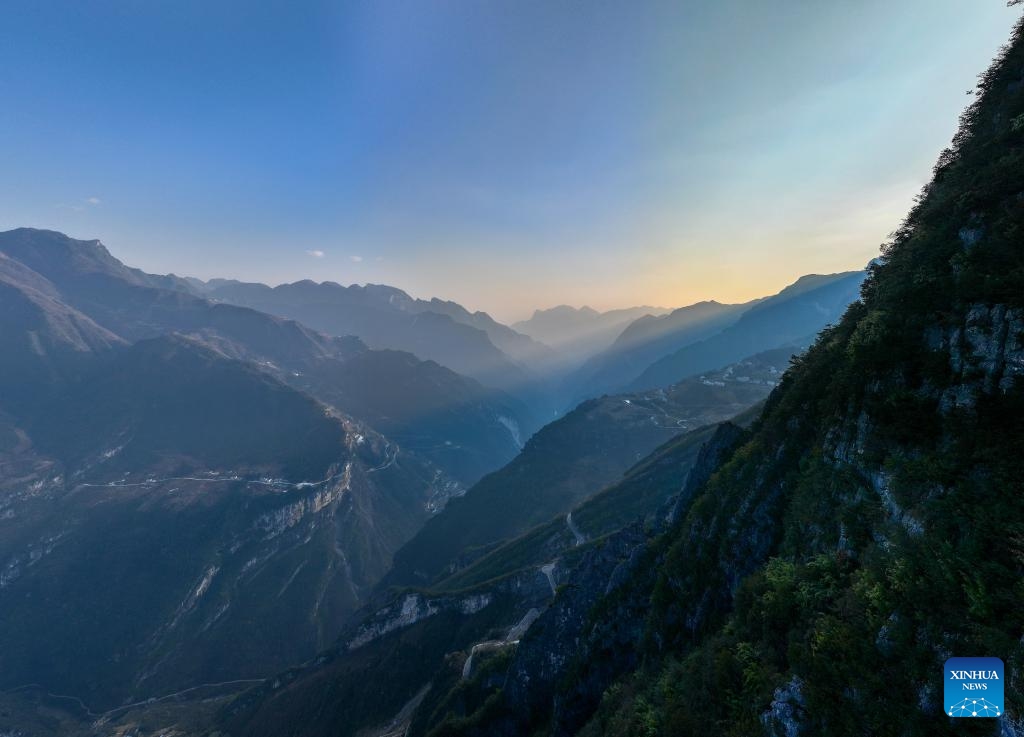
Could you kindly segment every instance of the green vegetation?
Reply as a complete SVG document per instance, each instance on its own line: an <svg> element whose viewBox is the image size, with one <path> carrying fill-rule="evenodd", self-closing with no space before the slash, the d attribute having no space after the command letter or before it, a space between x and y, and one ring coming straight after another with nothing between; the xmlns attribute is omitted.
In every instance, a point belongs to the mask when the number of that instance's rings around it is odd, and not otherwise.
<svg viewBox="0 0 1024 737"><path fill-rule="evenodd" d="M942 155L931 182L872 270L858 301L793 364L745 440L718 468L674 528L650 542L631 581L591 607L583 641L558 655L569 660L555 693L504 698L504 710L490 706L460 723L462 736L522 730L541 724L545 733L596 735L898 735L995 734L999 727L986 719L964 724L943 715L941 664L952 655L983 655L1003 657L1009 676L1005 712L1013 719L1024 713L1024 695L1014 686L1024 665L1024 481L1019 474L1024 442L1024 206L1024 52L1024 31L1018 26L1011 45L983 77L951 148Z"/></svg>
<svg viewBox="0 0 1024 737"><path fill-rule="evenodd" d="M555 521L611 483L661 445L665 450L686 427L698 427L722 421L764 399L770 388L764 384L735 382L712 387L696 379L676 385L665 392L605 397L584 402L569 414L540 430L510 464L480 480L465 496L451 500L443 513L435 517L396 555L389 585L434 585L456 571L457 581L442 584L445 589L470 585L524 565L544 562L565 546L555 541L546 560L535 559L534 554L548 555L531 543L527 553L515 539L519 536L563 536L564 518ZM650 484L639 474L635 484L578 509L586 536L600 535L651 512L676 491L702 442L696 434L670 462L676 464L668 473L678 477L674 488L663 480ZM487 557L481 572L459 575L463 568Z"/></svg>
<svg viewBox="0 0 1024 737"><path fill-rule="evenodd" d="M330 467L346 459L343 424L324 413L323 406L248 364L226 359L196 342L177 336L165 336L137 343L92 368L44 410L29 418L29 431L40 446L68 464L73 471L93 465L103 453L118 449L95 473L118 479L117 473L139 469L184 472L196 468L231 470L251 474L261 473L302 481L323 479Z"/></svg>
<svg viewBox="0 0 1024 737"><path fill-rule="evenodd" d="M659 511L664 513L667 502L680 491L702 445L710 439L718 425L708 425L681 435L668 441L627 471L621 480L587 499L572 510L574 522L590 541L595 541L637 520L648 520ZM560 516L497 547L464 569L434 585L431 589L452 591L466 589L530 567L537 567L560 556L562 567L571 567L589 545L575 547L575 539L568 527L564 516ZM762 410L759 403L732 420L736 424L747 427Z"/></svg>
<svg viewBox="0 0 1024 737"><path fill-rule="evenodd" d="M713 478L668 547L647 629L663 647L649 647L643 667L608 690L584 734L678 735L759 733L775 718L806 734L904 734L992 733L993 724L957 725L942 715L940 666L948 655L1000 655L1013 673L1024 665L1019 635L1024 628L1024 483L1019 474L1024 442L1024 388L1019 380L996 389L981 359L965 355L962 375L954 370L961 345L938 345L930 336L960 329L973 305L1024 305L1024 131L1013 123L1024 111L1024 46L1019 28L1009 51L980 81L978 99L963 116L961 132L939 162L933 180L865 284L863 304L857 304L790 370L751 439ZM944 391L965 384L969 399L956 408L943 403ZM697 626L687 627L695 593L708 591ZM1006 713L1022 714L1024 696L1008 687ZM999 365L996 357L997 380L1011 371ZM745 516L722 523L741 509Z"/></svg>

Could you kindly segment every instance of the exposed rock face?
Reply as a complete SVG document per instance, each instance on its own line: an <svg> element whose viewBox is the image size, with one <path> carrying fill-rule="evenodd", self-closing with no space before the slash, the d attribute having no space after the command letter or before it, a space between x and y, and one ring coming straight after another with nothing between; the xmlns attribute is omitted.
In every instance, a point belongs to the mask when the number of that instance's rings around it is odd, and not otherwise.
<svg viewBox="0 0 1024 737"><path fill-rule="evenodd" d="M776 689L770 707L761 716L761 721L767 737L799 737L803 733L802 724L805 704L802 691L804 683L795 675L786 685Z"/></svg>
<svg viewBox="0 0 1024 737"><path fill-rule="evenodd" d="M968 251L978 244L982 239L984 232L981 227L976 227L964 226L958 233L959 239L965 251Z"/></svg>
<svg viewBox="0 0 1024 737"><path fill-rule="evenodd" d="M688 475L682 491L673 502L667 520L669 526L675 524L681 517L695 495L739 443L743 436L743 430L729 421L719 425L711 439L702 446L696 462Z"/></svg>
<svg viewBox="0 0 1024 737"><path fill-rule="evenodd" d="M343 494L350 490L351 481L352 463L347 461L344 471L336 477L332 477L324 484L325 488L317 489L312 493L276 510L264 514L256 521L254 526L264 532L265 539L272 539L293 527L309 514L315 515L341 498Z"/></svg>
<svg viewBox="0 0 1024 737"><path fill-rule="evenodd" d="M485 593L461 597L428 598L417 594L408 594L384 609L377 612L369 622L361 624L352 637L347 640L346 646L348 650L355 650L393 631L411 626L442 611L455 610L465 615L474 614L490 604L493 596Z"/></svg>
<svg viewBox="0 0 1024 737"><path fill-rule="evenodd" d="M0 492L0 596L8 638L0 656L2 674L11 680L23 671L33 680L76 695L96 710L204 683L270 675L329 646L370 587L377 581L395 548L428 513L424 508L430 476L411 460L392 462L377 434L356 425L364 442L337 447L338 457L320 480L291 481L232 471L187 470L166 478L154 472L105 483L69 483L51 478L13 480L15 493ZM93 618L67 618L68 606L96 612ZM260 636L266 621L275 621L274 638ZM79 659L69 658L69 648L89 647ZM69 659L80 664L81 670L68 668Z"/></svg>
<svg viewBox="0 0 1024 737"><path fill-rule="evenodd" d="M961 324L944 329L936 328L929 333L927 343L932 349L948 352L950 369L954 376L954 382L942 392L942 407L945 412L958 407L971 409L980 393L1007 392L1024 373L1024 310L1000 304L993 305L973 304L968 308Z"/></svg>
<svg viewBox="0 0 1024 737"><path fill-rule="evenodd" d="M616 586L627 582L639 563L637 552L642 550L648 538L639 525L634 525L610 536L587 553L567 578L557 597L521 640L509 670L504 690L509 711L518 718L529 718L550 708L550 695L558 684L571 670L576 659L585 654L589 646L590 612L598 601L614 591ZM640 631L632 630L624 635L634 641Z"/></svg>
<svg viewBox="0 0 1024 737"><path fill-rule="evenodd" d="M1020 718L1009 716L1005 716L1000 721L1000 737L1021 737L1024 733L1024 718Z"/></svg>
<svg viewBox="0 0 1024 737"><path fill-rule="evenodd" d="M383 593L375 604L365 607L357 621L343 632L334 647L306 665L283 672L226 706L220 718L230 733L275 736L290 729L294 718L287 715L316 713L303 723L303 734L315 737L360 734L368 724L384 723L410 702L419 709L417 698L426 699L424 709L433 709L431 699L443 697L445 690L435 681L448 671L447 664L457 661L458 678L449 687L477 676L478 663L490 654L508 650L531 631L541 612L549 605L553 594L547 577L539 569L527 568L469 591L446 593L415 592ZM505 673L498 671L487 676L487 689L500 688ZM562 580L567 571L551 569L552 581ZM427 684L433 684L427 696L422 695ZM360 705L354 713L352 703Z"/></svg>

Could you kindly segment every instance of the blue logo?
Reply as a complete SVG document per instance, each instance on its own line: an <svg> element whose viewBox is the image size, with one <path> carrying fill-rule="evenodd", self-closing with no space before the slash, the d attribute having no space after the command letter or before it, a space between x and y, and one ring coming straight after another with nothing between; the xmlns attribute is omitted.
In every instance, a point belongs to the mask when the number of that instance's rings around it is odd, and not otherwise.
<svg viewBox="0 0 1024 737"><path fill-rule="evenodd" d="M1004 665L1002 659L989 657L975 657L973 658L951 658L946 661L944 668L944 703L946 714L951 717L999 717L1003 714L1004 700Z"/></svg>

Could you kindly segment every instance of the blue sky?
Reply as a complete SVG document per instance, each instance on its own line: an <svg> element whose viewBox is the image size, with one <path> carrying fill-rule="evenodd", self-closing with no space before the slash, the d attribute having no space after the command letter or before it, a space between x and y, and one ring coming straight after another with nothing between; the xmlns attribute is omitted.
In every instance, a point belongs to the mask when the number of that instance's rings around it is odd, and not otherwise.
<svg viewBox="0 0 1024 737"><path fill-rule="evenodd" d="M307 278L395 284L417 295L451 298L509 321L562 302L606 308L636 304L684 305L700 299L743 300L775 291L801 274L859 268L901 219L954 130L967 94L1020 15L999 0L740 1L431 0L344 2L3 1L0 31L0 229L28 224L101 240L122 260L150 271L279 282Z"/></svg>

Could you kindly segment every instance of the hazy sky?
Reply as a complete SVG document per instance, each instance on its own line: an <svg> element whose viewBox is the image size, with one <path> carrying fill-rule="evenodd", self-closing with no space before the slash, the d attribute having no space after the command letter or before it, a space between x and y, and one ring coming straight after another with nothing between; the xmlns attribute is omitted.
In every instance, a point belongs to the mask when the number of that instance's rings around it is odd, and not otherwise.
<svg viewBox="0 0 1024 737"><path fill-rule="evenodd" d="M900 221L954 131L967 94L1020 15L1001 0L740 0L649 2L642 0L368 0L360 2L0 0L0 230L27 224L103 240L118 258L150 271L280 282L302 279L391 283L419 296L446 296L509 321L562 302L606 308L644 303L677 306L705 298L741 300L775 291L801 274L861 268Z"/></svg>

